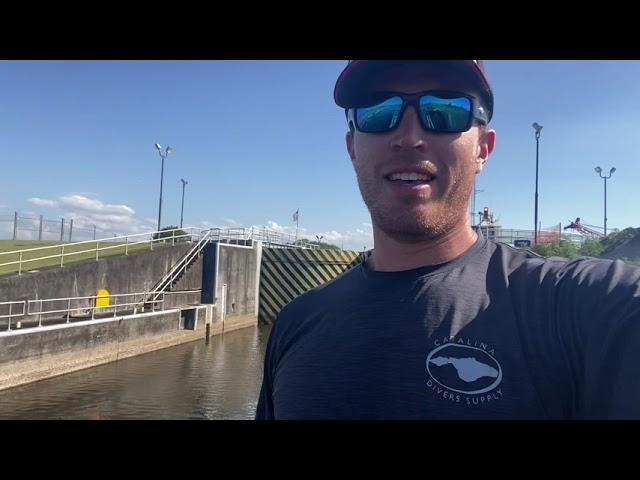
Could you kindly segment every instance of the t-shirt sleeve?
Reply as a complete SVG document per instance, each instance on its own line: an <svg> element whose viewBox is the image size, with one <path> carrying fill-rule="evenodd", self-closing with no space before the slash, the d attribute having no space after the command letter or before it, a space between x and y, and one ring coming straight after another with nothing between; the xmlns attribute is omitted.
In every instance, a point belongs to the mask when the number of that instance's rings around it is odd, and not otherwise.
<svg viewBox="0 0 640 480"><path fill-rule="evenodd" d="M575 406L579 418L598 419L640 419L640 268L618 261L595 260L597 261L570 262L558 284L560 303L557 314L566 320L564 332L566 352L576 375L575 381L576 387Z"/></svg>

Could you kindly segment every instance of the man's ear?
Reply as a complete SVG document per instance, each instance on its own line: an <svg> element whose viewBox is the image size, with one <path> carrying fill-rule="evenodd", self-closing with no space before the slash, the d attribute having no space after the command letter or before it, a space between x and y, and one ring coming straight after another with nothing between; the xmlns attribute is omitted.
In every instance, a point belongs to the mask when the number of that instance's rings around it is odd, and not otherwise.
<svg viewBox="0 0 640 480"><path fill-rule="evenodd" d="M346 137L345 138L348 152L350 159L351 157L352 162L355 161L355 157L354 142L355 141L353 132L351 131L350 131L346 133Z"/></svg>
<svg viewBox="0 0 640 480"><path fill-rule="evenodd" d="M476 173L480 173L484 166L488 160L490 155L493 151L495 147L496 138L496 134L495 130L486 130L482 135L480 141L478 145L476 161Z"/></svg>

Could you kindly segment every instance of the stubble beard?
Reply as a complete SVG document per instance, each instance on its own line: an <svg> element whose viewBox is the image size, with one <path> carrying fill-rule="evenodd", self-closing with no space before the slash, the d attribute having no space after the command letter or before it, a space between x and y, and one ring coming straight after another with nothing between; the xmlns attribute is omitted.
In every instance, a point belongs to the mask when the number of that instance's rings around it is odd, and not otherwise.
<svg viewBox="0 0 640 480"><path fill-rule="evenodd" d="M413 199L404 203L397 199L388 202L378 194L373 184L365 179L359 173L357 177L361 195L371 215L373 225L397 242L403 243L414 244L437 240L445 236L459 226L466 223L468 201L473 183L473 175L466 175L460 172L452 176L450 184L443 198Z"/></svg>

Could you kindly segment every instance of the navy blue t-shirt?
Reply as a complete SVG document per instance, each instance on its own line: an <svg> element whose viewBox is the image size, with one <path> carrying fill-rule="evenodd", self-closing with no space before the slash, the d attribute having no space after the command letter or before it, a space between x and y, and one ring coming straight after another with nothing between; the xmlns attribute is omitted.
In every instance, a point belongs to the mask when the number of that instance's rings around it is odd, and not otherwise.
<svg viewBox="0 0 640 480"><path fill-rule="evenodd" d="M275 323L267 346L263 382L255 419L529 419L640 418L640 268L615 261L582 257L571 261L557 258L550 259L481 238L466 252L448 263L398 272L376 272L361 263L334 280L300 296L282 310Z"/></svg>

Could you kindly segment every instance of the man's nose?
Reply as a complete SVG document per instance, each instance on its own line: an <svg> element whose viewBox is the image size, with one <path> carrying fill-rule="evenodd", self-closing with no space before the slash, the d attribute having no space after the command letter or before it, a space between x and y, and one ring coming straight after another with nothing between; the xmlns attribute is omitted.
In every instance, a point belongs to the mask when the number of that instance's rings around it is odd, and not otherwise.
<svg viewBox="0 0 640 480"><path fill-rule="evenodd" d="M416 108L412 105L407 107L399 124L392 134L391 145L394 150L399 150L420 149L425 147L425 131L420 121Z"/></svg>

